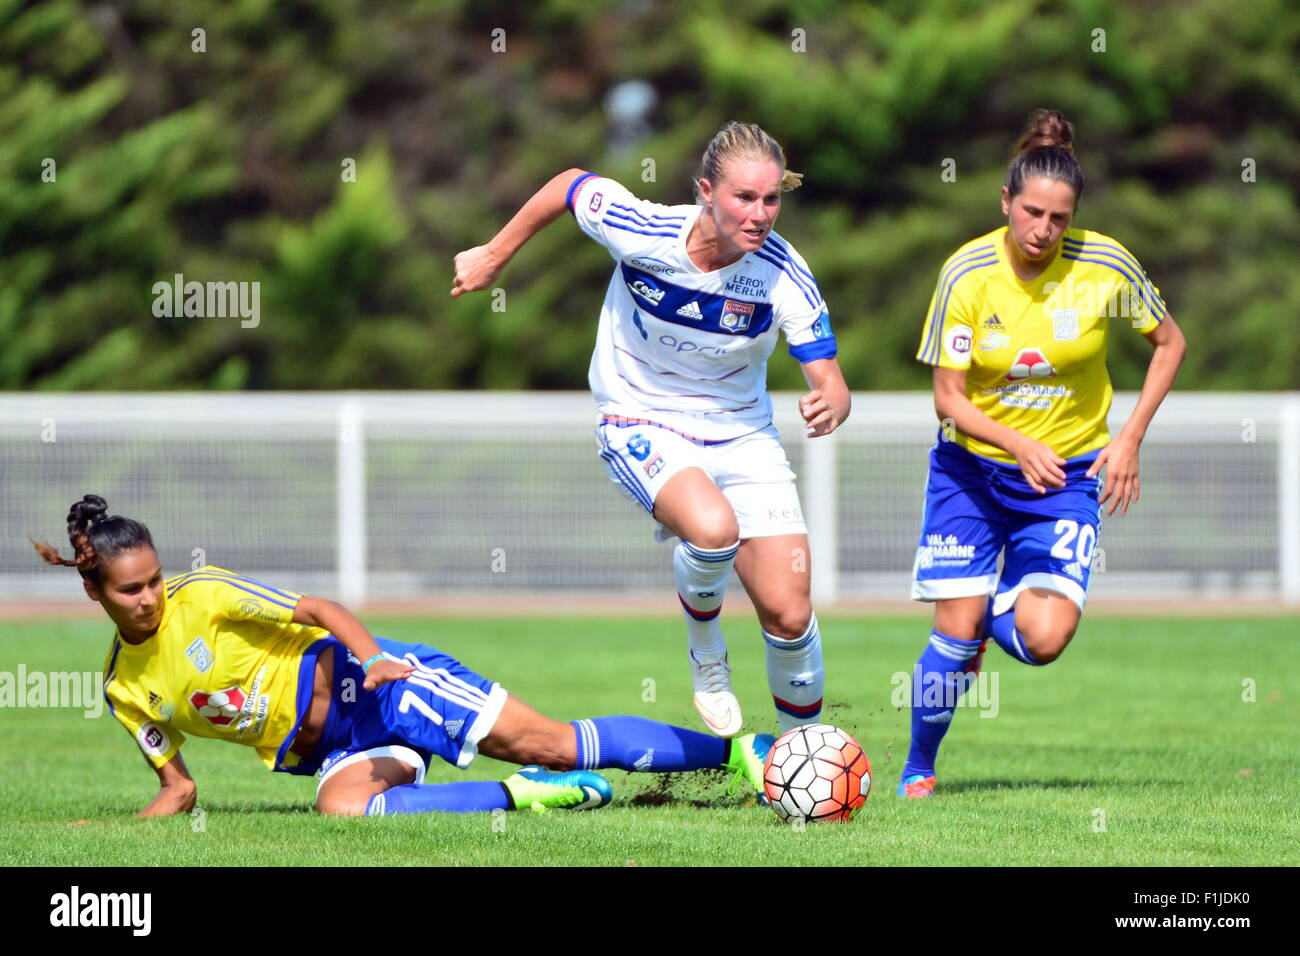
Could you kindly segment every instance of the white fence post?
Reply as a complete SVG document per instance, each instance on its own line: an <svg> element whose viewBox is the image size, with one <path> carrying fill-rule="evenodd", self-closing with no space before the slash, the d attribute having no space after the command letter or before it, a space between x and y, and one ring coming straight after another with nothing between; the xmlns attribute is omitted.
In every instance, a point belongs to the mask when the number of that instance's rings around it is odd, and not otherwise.
<svg viewBox="0 0 1300 956"><path fill-rule="evenodd" d="M1284 399L1279 422L1278 473L1279 584L1283 603L1300 605L1300 399L1293 395Z"/></svg>
<svg viewBox="0 0 1300 956"><path fill-rule="evenodd" d="M813 602L821 606L837 600L839 588L838 545L838 526L837 513L838 503L836 442L834 435L808 439L805 432L804 445L803 479L804 494L801 501L808 530L812 572L811 591Z"/></svg>
<svg viewBox="0 0 1300 956"><path fill-rule="evenodd" d="M338 578L337 589L342 602L361 605L367 597L366 572L367 563L365 463L366 453L364 412L361 402L355 399L347 399L339 405L337 452L337 560Z"/></svg>

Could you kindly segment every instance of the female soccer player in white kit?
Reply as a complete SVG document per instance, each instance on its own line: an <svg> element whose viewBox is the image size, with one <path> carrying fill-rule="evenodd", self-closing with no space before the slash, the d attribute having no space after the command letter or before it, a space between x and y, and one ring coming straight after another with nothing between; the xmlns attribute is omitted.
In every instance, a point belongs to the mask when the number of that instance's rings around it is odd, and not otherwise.
<svg viewBox="0 0 1300 956"><path fill-rule="evenodd" d="M791 355L800 362L811 390L798 401L810 437L827 436L845 420L851 408L825 303L804 260L773 229L784 191L800 185L801 175L786 170L784 150L759 126L731 122L718 131L704 152L695 205L667 206L637 198L615 181L578 169L565 170L540 189L489 243L456 255L453 296L488 288L525 241L568 210L585 233L608 249L616 264L604 302L588 377L602 417L597 432L611 479L656 518L661 541L675 535L674 577L688 628L695 706L705 723L721 737L737 735L744 719L730 685L727 649L718 617L733 564L756 608L767 647L769 684L782 730L819 719L824 683L820 637L810 598L807 533L792 471L781 446L766 389L766 362L783 330Z"/></svg>

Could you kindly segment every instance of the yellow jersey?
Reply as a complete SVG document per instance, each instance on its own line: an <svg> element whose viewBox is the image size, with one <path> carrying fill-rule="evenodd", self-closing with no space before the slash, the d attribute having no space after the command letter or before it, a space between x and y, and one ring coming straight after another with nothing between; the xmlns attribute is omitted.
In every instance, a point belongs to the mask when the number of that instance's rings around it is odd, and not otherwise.
<svg viewBox="0 0 1300 956"><path fill-rule="evenodd" d="M188 735L226 740L254 747L268 768L289 770L301 761L288 747L310 703L317 654L329 644L327 631L291 622L300 594L267 586L215 566L166 578L160 623L155 633L140 644L129 644L116 632L104 668L105 695L111 711L135 739L153 767L163 767L177 752Z"/></svg>
<svg viewBox="0 0 1300 956"><path fill-rule="evenodd" d="M1021 281L1012 269L1006 244L1006 225L961 247L943 266L927 317L916 359L932 366L966 370L966 396L992 419L1049 446L1065 460L1099 449L1110 441L1106 421L1113 392L1106 367L1107 337L1113 321L1121 322L1144 334L1154 329L1166 315L1164 303L1134 256L1117 241L1094 231L1070 228L1064 232L1056 257L1037 279ZM1009 465L1016 462L1006 451L957 432L956 442L968 451Z"/></svg>

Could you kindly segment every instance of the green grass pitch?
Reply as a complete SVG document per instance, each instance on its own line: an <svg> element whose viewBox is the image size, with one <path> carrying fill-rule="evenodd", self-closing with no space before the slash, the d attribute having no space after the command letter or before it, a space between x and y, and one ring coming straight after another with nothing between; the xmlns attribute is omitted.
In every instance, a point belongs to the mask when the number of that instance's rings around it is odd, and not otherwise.
<svg viewBox="0 0 1300 956"><path fill-rule="evenodd" d="M314 780L266 772L252 749L192 738L183 751L199 786L200 816L141 821L130 819L156 792L156 781L131 740L107 711L97 720L65 708L0 709L0 863L7 865L754 865L1300 865L1300 668L1300 625L1295 618L1150 619L1086 618L1074 644L1059 662L1041 669L1025 668L990 646L984 670L998 675L996 717L961 706L940 757L939 795L928 801L903 801L894 795L908 739L907 711L893 706L894 673L909 671L928 633L925 621L827 616L823 623L828 678L826 719L853 732L870 756L875 784L865 809L851 824L791 828L744 796L729 796L719 774L656 776L610 772L616 803L595 813L428 815L378 819L328 819L311 812ZM565 719L625 712L699 728L690 706L682 624L669 615L658 619L366 619L379 635L438 645L548 714ZM0 621L0 671L94 671L102 663L112 629L105 621ZM757 629L750 615L733 614L728 623L736 688L753 729L774 730ZM464 774L440 764L429 781L502 778L508 767L480 757Z"/></svg>

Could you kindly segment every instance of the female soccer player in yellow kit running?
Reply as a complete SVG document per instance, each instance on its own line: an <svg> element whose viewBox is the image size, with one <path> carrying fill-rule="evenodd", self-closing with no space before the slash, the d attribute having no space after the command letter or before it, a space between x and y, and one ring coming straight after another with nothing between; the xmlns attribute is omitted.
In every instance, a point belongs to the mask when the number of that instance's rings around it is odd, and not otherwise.
<svg viewBox="0 0 1300 956"><path fill-rule="evenodd" d="M87 592L118 626L104 668L105 695L111 710L134 738L161 782L160 793L138 816L184 813L195 805L197 788L179 752L187 734L254 746L269 769L297 774L320 773L316 807L327 814L374 815L432 811L459 812L531 807L594 808L610 802L611 789L595 768L664 772L714 768L730 769L762 793L762 762L772 737L755 735L728 740L636 717L616 716L563 723L547 718L446 654L428 646L377 639L340 604L269 586L211 565L164 579L150 533L140 522L107 514L104 499L89 494L71 507L67 525L75 559L64 559L49 545L35 544L47 563L78 567ZM433 754L462 769L480 752L506 762L544 765L567 773L527 766L506 780L424 784L424 773Z"/></svg>
<svg viewBox="0 0 1300 956"><path fill-rule="evenodd" d="M1015 148L1001 196L1007 225L965 244L945 263L931 302L917 359L934 367L935 407L943 427L931 452L924 513L913 574L912 597L936 603L934 629L914 671L911 745L898 792L907 798L933 795L936 753L955 713L956 701L977 673L988 637L1025 664L1042 665L1057 659L1073 637L1085 604L1103 504L1124 514L1139 495L1138 450L1148 425L1171 386L1185 352L1184 338L1139 263L1119 242L1101 233L1069 227L1084 185L1072 148L1073 129L1057 111L1038 110ZM1105 363L1108 334L1114 322L1132 325L1155 349L1135 411L1113 441L1105 423L1113 394ZM1005 548L1004 565L998 574L996 561ZM1096 476L1106 467L1104 490Z"/></svg>

